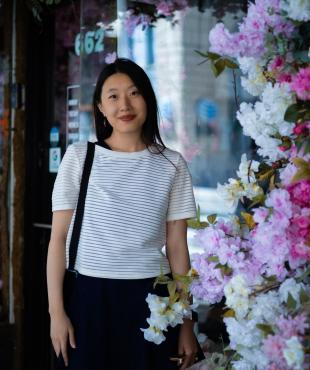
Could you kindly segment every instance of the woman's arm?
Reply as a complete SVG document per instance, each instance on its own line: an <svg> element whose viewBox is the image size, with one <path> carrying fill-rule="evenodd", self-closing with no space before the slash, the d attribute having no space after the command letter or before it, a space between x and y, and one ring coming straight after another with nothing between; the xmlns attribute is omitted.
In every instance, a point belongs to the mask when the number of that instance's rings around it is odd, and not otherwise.
<svg viewBox="0 0 310 370"><path fill-rule="evenodd" d="M172 273L178 273L176 274L186 275L190 269L190 261L187 242L187 223L184 219L182 220L168 221L167 224L166 251ZM193 330L193 323L191 320L185 319L180 331L179 346L179 355L185 355L184 361L180 370L184 370L185 369L194 363L196 353L198 348L197 349L196 339Z"/></svg>
<svg viewBox="0 0 310 370"><path fill-rule="evenodd" d="M57 358L61 352L65 362L68 363L67 356L67 342L68 336L72 347L75 347L73 328L64 310L63 295L63 282L65 270L65 247L66 239L69 227L73 214L73 210L64 210L60 211L55 211L53 215L51 236L49 244L47 262L47 281L49 308L50 318L51 316L51 337Z"/></svg>

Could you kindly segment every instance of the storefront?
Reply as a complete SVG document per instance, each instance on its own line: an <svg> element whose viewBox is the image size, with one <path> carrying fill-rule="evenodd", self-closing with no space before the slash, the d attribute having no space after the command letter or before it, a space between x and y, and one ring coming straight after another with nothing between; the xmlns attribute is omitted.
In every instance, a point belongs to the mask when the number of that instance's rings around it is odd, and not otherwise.
<svg viewBox="0 0 310 370"><path fill-rule="evenodd" d="M14 314L17 304L22 306L22 369L49 369L52 362L52 349L50 344L45 269L47 251L51 227L51 193L61 159L68 145L76 141L95 140L93 125L91 100L95 82L102 67L116 56L131 58L147 71L155 89L160 109L161 133L166 145L180 151L188 161L193 178L197 201L205 214L216 212L225 213L230 209L216 200L214 192L217 182L224 182L236 169L241 153L250 149L250 142L243 137L233 117L236 107L231 70L226 71L216 80L207 64L200 64L203 59L195 50L206 51L208 47L208 31L227 10L226 18L234 28L245 2L235 2L232 6L216 5L211 9L206 1L192 1L186 12L176 12L173 18L164 16L157 20L153 27L133 26L133 17L128 23L126 10L131 7L151 12L154 7L146 2L87 0L63 0L41 15L42 20L36 22L30 11L25 9L27 31L25 35L25 80L19 88L22 97L25 88L25 107L11 106L11 110L24 108L25 120L23 160L19 166L24 166L23 189L23 211L19 210L23 225L22 252L18 260L12 262L13 238L9 249L12 254L5 254L1 246L2 267L0 277L5 276L0 305L8 308L3 321L15 322ZM8 116L11 111L4 109L3 96L6 62L0 49L0 114L1 124L0 147L3 152L12 141L5 139L5 128L13 123ZM2 188L7 190L9 182L2 178L18 158L17 154L6 165L4 156L0 157L1 182L7 184ZM20 276L22 287L22 301L14 300L14 278ZM10 236L13 232L10 224L2 219L1 228L5 228ZM16 199L17 193L13 191L1 195ZM2 217L15 217L7 208ZM8 273L2 266L13 266ZM2 30L4 19L0 17L0 26ZM194 243L190 240L190 248L195 249ZM11 296L4 295L5 291L11 291Z"/></svg>

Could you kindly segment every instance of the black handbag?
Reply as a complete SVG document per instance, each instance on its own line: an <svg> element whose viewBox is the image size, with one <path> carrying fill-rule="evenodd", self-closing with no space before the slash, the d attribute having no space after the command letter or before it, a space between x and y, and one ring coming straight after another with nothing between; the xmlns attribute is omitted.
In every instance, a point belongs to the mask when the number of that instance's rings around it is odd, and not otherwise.
<svg viewBox="0 0 310 370"><path fill-rule="evenodd" d="M65 271L63 289L64 305L69 301L74 288L75 283L78 276L78 272L75 268L75 265L78 247L84 212L85 201L86 197L90 173L92 167L95 149L95 143L91 142L87 142L87 151L82 175L80 188L76 210L75 218L69 247L69 262L68 267Z"/></svg>

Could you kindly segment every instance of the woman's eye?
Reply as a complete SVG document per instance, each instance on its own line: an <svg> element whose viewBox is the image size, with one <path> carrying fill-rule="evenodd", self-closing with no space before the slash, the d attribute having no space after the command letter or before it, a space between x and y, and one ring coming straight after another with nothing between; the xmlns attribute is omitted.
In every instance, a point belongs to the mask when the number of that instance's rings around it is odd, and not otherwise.
<svg viewBox="0 0 310 370"><path fill-rule="evenodd" d="M112 95L111 95L107 98L110 99L115 99L118 97L114 94Z"/></svg>
<svg viewBox="0 0 310 370"><path fill-rule="evenodd" d="M135 90L131 92L132 93L130 94L135 96L140 94L138 90Z"/></svg>

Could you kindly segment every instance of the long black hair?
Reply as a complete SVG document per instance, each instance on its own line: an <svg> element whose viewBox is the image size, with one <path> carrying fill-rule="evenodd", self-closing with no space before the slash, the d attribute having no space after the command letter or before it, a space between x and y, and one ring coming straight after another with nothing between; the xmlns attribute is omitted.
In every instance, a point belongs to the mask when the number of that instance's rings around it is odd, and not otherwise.
<svg viewBox="0 0 310 370"><path fill-rule="evenodd" d="M129 76L136 86L145 100L147 108L147 113L146 120L142 126L141 139L148 149L152 145L154 145L160 153L166 148L163 142L160 135L158 121L158 107L155 94L149 78L143 69L138 65L132 61L126 58L117 58L114 62L105 66L99 75L95 88L93 96L93 109L95 124L95 128L98 141L102 141L111 136L113 128L108 121L99 110L98 105L101 101L101 94L103 85L107 78L116 73L123 73Z"/></svg>

